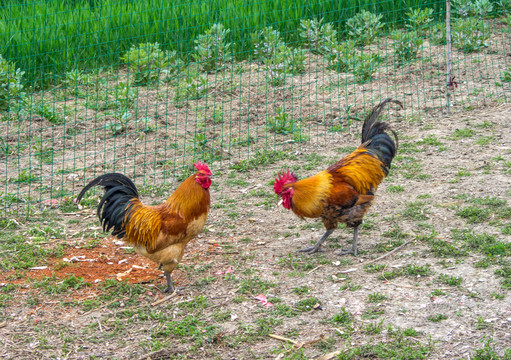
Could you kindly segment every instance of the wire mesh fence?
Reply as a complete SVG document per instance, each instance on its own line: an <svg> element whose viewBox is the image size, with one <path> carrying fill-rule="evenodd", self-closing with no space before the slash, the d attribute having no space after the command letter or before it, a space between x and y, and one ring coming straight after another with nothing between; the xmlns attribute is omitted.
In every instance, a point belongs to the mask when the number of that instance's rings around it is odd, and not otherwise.
<svg viewBox="0 0 511 360"><path fill-rule="evenodd" d="M462 0L454 2L451 16L452 70L447 74L445 1L291 1L184 0L173 2L158 0L79 0L38 2L3 0L0 4L0 112L0 206L2 215L27 214L40 208L71 205L77 188L92 177L108 172L123 172L142 185L161 185L188 172L193 161L204 160L214 168L231 168L245 172L258 162L278 160L282 150L322 143L355 126L372 104L388 96L402 100L406 110L400 113L402 121L419 122L423 114L443 115L448 103L451 111L507 100L510 87L510 1Z"/></svg>

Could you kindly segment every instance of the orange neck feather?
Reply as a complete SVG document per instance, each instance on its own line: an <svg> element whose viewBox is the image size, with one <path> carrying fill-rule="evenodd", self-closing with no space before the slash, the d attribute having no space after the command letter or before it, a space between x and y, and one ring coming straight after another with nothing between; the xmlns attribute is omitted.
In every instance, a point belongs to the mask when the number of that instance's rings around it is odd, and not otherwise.
<svg viewBox="0 0 511 360"><path fill-rule="evenodd" d="M209 210L210 198L209 190L204 189L200 184L195 181L196 174L189 176L185 181L183 181L180 185L167 200L165 204L171 210L176 212L185 219L195 218L204 212Z"/></svg>
<svg viewBox="0 0 511 360"><path fill-rule="evenodd" d="M315 218L320 216L323 210L326 200L330 194L332 186L332 175L325 171L323 171L313 176L300 180L290 185L294 190L292 198L292 209L295 214L301 217Z"/></svg>

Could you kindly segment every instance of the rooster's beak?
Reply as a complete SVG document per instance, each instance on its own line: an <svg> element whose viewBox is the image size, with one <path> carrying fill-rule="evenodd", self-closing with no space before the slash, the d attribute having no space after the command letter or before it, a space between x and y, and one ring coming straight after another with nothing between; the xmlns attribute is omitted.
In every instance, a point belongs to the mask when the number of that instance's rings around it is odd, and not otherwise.
<svg viewBox="0 0 511 360"><path fill-rule="evenodd" d="M282 205L283 201L283 199L279 199L281 200L279 201L277 206L278 206Z"/></svg>

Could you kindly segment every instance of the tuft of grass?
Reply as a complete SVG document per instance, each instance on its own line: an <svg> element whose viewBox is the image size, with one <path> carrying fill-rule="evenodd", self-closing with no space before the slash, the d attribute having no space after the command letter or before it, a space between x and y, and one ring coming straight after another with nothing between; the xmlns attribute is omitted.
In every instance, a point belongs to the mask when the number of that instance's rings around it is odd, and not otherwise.
<svg viewBox="0 0 511 360"><path fill-rule="evenodd" d="M42 288L48 294L58 294L75 290L79 289L86 286L90 286L91 284L84 281L83 277L76 277L73 273L67 277L63 279L59 279L54 275L50 277L46 277L40 280L34 282L34 288Z"/></svg>
<svg viewBox="0 0 511 360"><path fill-rule="evenodd" d="M426 203L422 201L415 201L417 202L413 202L406 204L406 206L402 213L402 216L416 221L420 221L429 219L428 212L429 212L426 206Z"/></svg>
<svg viewBox="0 0 511 360"><path fill-rule="evenodd" d="M376 292L378 293L373 293L368 295L368 302L376 303L381 302L385 300L387 300L387 296L386 296L383 294Z"/></svg>
<svg viewBox="0 0 511 360"><path fill-rule="evenodd" d="M309 287L304 285L305 286L294 287L291 291L297 295L304 295L309 293L310 292L310 288Z"/></svg>
<svg viewBox="0 0 511 360"><path fill-rule="evenodd" d="M308 312L313 310L315 305L321 305L320 300L314 297L310 297L299 301L295 304L296 311L297 310L301 312Z"/></svg>
<svg viewBox="0 0 511 360"><path fill-rule="evenodd" d="M366 272L373 273L380 272L387 267L383 264L367 264L369 265L364 265L364 271Z"/></svg>
<svg viewBox="0 0 511 360"><path fill-rule="evenodd" d="M441 290L437 289L436 289L431 292L431 296L442 296L447 294Z"/></svg>
<svg viewBox="0 0 511 360"><path fill-rule="evenodd" d="M495 269L495 274L500 276L504 278L502 281L502 287L506 289L511 289L511 266L505 266L501 268L496 270Z"/></svg>
<svg viewBox="0 0 511 360"><path fill-rule="evenodd" d="M428 358L433 348L432 343L423 344L416 340L412 339L404 339L401 337L396 338L391 341L387 341L371 342L371 343L359 346L352 346L336 357L338 360L373 359L415 359L419 360Z"/></svg>
<svg viewBox="0 0 511 360"><path fill-rule="evenodd" d="M252 295L256 295L260 293L263 293L272 288L276 286L276 284L270 281L264 280L258 277L252 277L239 280L239 287L238 292L242 294Z"/></svg>
<svg viewBox="0 0 511 360"><path fill-rule="evenodd" d="M458 277L450 275L444 274L439 274L437 280L440 282L450 286L459 286L462 282L462 277Z"/></svg>
<svg viewBox="0 0 511 360"><path fill-rule="evenodd" d="M454 139L469 138L473 136L474 136L475 133L474 130L467 128L463 129L456 129L453 135Z"/></svg>
<svg viewBox="0 0 511 360"><path fill-rule="evenodd" d="M404 275L416 277L427 276L431 275L433 273L431 269L429 264L424 265L420 265L408 264L407 266L402 269Z"/></svg>
<svg viewBox="0 0 511 360"><path fill-rule="evenodd" d="M278 161L288 159L288 153L283 151L261 150L263 151L259 151L249 159L240 161L232 165L231 164L231 168L238 171L245 172L256 169L261 166L272 164Z"/></svg>
<svg viewBox="0 0 511 360"><path fill-rule="evenodd" d="M403 186L401 185L390 185L387 187L387 191L391 193L399 193L404 191L405 190Z"/></svg>
<svg viewBox="0 0 511 360"><path fill-rule="evenodd" d="M330 323L341 325L350 325L353 321L353 315L350 313L344 308L342 308L340 313L338 313L332 316L329 320Z"/></svg>
<svg viewBox="0 0 511 360"><path fill-rule="evenodd" d="M428 320L432 322L439 322L448 318L448 316L440 313L441 314L432 315L427 317Z"/></svg>
<svg viewBox="0 0 511 360"><path fill-rule="evenodd" d="M480 223L485 221L489 219L491 212L487 209L474 206L469 206L456 211L456 215L460 217L465 219L469 223Z"/></svg>

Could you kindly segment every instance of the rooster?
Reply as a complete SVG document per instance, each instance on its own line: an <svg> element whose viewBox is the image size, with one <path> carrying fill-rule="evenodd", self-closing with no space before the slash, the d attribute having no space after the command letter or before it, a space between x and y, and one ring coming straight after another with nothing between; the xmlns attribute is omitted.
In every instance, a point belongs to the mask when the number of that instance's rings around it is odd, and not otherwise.
<svg viewBox="0 0 511 360"><path fill-rule="evenodd" d="M146 206L141 202L135 185L130 179L120 173L111 173L99 176L86 185L77 197L76 202L80 202L84 194L91 188L95 186L104 186L105 192L96 211L106 233L111 230L113 235L133 246L137 253L159 264L159 269L163 269L167 283L167 288L163 291L174 293L174 287L170 275L183 257L185 247L187 243L199 234L205 224L210 206L210 195L209 191L212 173L206 164L198 162L194 164L197 172L186 179L163 204L155 206Z"/></svg>
<svg viewBox="0 0 511 360"><path fill-rule="evenodd" d="M312 254L320 250L322 244L337 227L339 222L344 223L348 226L354 228L353 243L351 249L343 250L338 255L350 254L357 255L357 246L358 228L373 202L377 187L388 174L392 160L396 153L398 140L395 132L389 128L388 124L377 120L385 105L391 102L403 106L398 100L386 99L376 106L365 120L362 129L362 139L361 144L356 150L328 168L311 177L299 180L296 175L288 171L281 174L275 179L274 186L275 193L282 197L283 208L290 209L300 218L321 218L326 230L324 234L314 246L306 248L300 251ZM388 128L392 133L395 141L385 132Z"/></svg>

